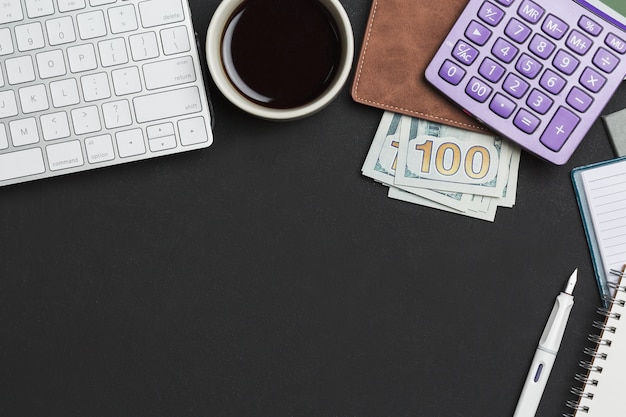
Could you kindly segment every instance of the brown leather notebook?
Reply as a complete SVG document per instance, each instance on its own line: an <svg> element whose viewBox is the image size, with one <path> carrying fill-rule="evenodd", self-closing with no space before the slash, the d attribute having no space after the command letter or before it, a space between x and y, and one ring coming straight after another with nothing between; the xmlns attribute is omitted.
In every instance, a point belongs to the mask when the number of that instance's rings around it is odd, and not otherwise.
<svg viewBox="0 0 626 417"><path fill-rule="evenodd" d="M352 88L352 96L355 101L366 105L483 133L489 132L485 127L448 100L427 83L424 76L425 69L467 3L467 0L373 0L372 6L363 42Z"/></svg>

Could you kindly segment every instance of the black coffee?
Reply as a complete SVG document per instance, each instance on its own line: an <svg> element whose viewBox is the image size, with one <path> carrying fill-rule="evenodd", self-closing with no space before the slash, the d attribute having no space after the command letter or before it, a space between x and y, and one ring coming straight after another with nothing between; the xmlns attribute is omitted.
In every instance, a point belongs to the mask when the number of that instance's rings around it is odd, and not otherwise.
<svg viewBox="0 0 626 417"><path fill-rule="evenodd" d="M340 62L341 44L335 21L319 0L246 0L233 15L227 25L222 44L222 57L227 74L236 88L250 100L263 106L278 109L292 108L307 104L321 95L333 81Z"/></svg>

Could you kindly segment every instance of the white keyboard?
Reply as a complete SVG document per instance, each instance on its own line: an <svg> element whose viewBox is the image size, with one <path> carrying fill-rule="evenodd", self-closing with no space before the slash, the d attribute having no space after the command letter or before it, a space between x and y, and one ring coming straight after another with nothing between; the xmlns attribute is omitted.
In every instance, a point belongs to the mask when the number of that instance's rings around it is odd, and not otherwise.
<svg viewBox="0 0 626 417"><path fill-rule="evenodd" d="M207 147L212 143L211 116L187 0L0 0L0 186Z"/></svg>

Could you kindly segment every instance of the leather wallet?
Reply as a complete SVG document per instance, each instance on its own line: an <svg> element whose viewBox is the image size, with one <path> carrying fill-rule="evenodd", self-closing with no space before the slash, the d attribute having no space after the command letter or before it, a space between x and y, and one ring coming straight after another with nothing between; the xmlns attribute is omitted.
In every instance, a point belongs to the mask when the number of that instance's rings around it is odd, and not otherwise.
<svg viewBox="0 0 626 417"><path fill-rule="evenodd" d="M482 133L489 133L488 129L464 112L427 83L424 74L426 68L467 3L467 0L374 0L371 9L352 88L352 97L357 102L386 110Z"/></svg>

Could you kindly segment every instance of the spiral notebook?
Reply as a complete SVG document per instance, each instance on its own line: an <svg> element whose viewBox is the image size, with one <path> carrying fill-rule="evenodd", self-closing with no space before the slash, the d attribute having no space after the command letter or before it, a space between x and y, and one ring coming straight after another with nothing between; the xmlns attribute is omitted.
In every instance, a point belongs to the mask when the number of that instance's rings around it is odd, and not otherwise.
<svg viewBox="0 0 626 417"><path fill-rule="evenodd" d="M572 171L572 179L579 205L580 211L588 242L600 292L603 299L612 295L609 289L609 284L615 284L617 279L608 272L612 269L620 269L626 262L626 157L577 168Z"/></svg>
<svg viewBox="0 0 626 417"><path fill-rule="evenodd" d="M621 325L621 318L626 319L626 289L624 275L624 267L621 272L613 271L620 278L616 287L616 295L608 308L599 308L598 313L604 316L604 321L594 321L593 326L602 329L600 335L592 334L588 338L596 344L596 349L587 348L584 352L592 358L588 361L581 361L580 366L588 371L585 373L576 375L576 381L583 383L582 387L578 386L572 388L572 392L580 397L577 401L568 401L567 406L575 410L570 416L581 417L623 417L626 413L626 404L624 400L624 388L626 384L626 326Z"/></svg>

